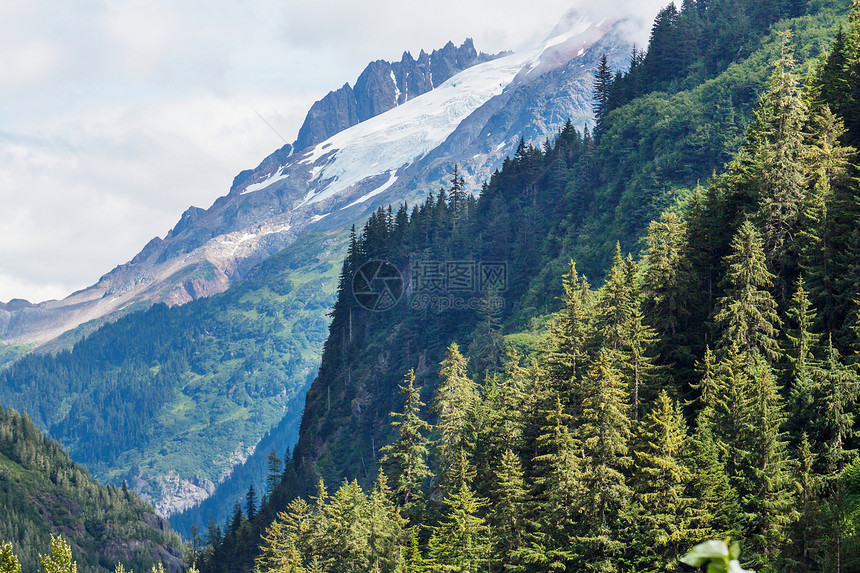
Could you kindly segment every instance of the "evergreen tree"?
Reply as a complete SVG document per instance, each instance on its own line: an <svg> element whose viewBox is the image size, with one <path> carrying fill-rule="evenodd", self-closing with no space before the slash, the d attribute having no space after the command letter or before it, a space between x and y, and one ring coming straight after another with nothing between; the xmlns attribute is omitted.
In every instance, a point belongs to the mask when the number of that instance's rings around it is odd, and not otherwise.
<svg viewBox="0 0 860 573"><path fill-rule="evenodd" d="M406 398L402 412L392 412L392 426L398 433L398 438L394 443L381 449L384 455L381 461L389 470L393 480L395 493L399 504L411 519L416 518L417 506L422 497L422 487L424 479L432 475L426 463L429 447L425 432L429 431L430 425L420 417L420 410L425 404L421 402L419 390L414 385L415 378L414 371L410 370L406 377L406 384L400 386L400 393Z"/></svg>
<svg viewBox="0 0 860 573"><path fill-rule="evenodd" d="M592 569L609 571L612 562L619 554L622 548L620 537L627 524L630 496L630 490L625 473L630 466L629 445L631 438L631 424L628 412L630 402L619 372L614 366L614 360L609 349L601 349L583 383L582 396L583 400L581 421L575 432L574 438L582 447L582 470L581 479L583 494L578 508L580 512L579 524L584 532L578 545L580 555L587 555Z"/></svg>
<svg viewBox="0 0 860 573"><path fill-rule="evenodd" d="M4 542L0 544L0 573L21 573L21 566L19 561L13 552L12 543Z"/></svg>
<svg viewBox="0 0 860 573"><path fill-rule="evenodd" d="M790 427L796 429L804 428L814 420L814 408L816 394L815 381L812 375L815 362L812 350L817 345L819 337L812 332L812 327L815 322L815 311L812 309L802 277L798 282L797 288L792 298L792 304L787 313L794 326L787 334L790 348L786 355L790 363L791 377L790 401L791 409Z"/></svg>
<svg viewBox="0 0 860 573"><path fill-rule="evenodd" d="M77 565L73 558L70 545L60 536L55 536L51 534L51 548L50 555L39 555L39 559L42 566L46 573L77 573Z"/></svg>
<svg viewBox="0 0 860 573"><path fill-rule="evenodd" d="M691 384L692 388L698 391L698 397L696 402L702 412L708 409L708 417L712 418L718 410L723 406L719 401L725 393L725 388L721 385L725 382L718 374L716 370L716 358L709 346L706 346L705 352L702 363L700 367L700 382Z"/></svg>
<svg viewBox="0 0 860 573"><path fill-rule="evenodd" d="M550 336L545 361L548 372L554 386L568 404L574 399L571 393L576 384L577 370L586 357L586 347L590 335L589 330L592 313L592 298L590 289L586 278L577 272L575 261L570 261L568 271L563 277L563 307L550 329Z"/></svg>
<svg viewBox="0 0 860 573"><path fill-rule="evenodd" d="M371 571L393 572L402 566L405 559L405 520L401 517L398 509L394 501L394 495L387 483L387 479L381 468L368 500L368 528L370 560Z"/></svg>
<svg viewBox="0 0 860 573"><path fill-rule="evenodd" d="M691 456L694 475L688 495L697 501L698 510L694 513L692 526L702 533L701 538L736 538L740 534L737 517L739 513L737 495L729 477L724 460L724 451L715 435L714 428L715 412L714 405L710 404L699 411L696 421L696 430L691 439Z"/></svg>
<svg viewBox="0 0 860 573"><path fill-rule="evenodd" d="M856 451L850 449L851 439L855 433L855 420L854 409L860 390L860 378L855 369L844 365L838 351L833 344L832 337L828 337L827 354L821 364L814 367L812 375L816 380L822 394L819 404L818 421L823 423L825 433L823 437L827 448L825 455L830 473L841 473L856 455Z"/></svg>
<svg viewBox="0 0 860 573"><path fill-rule="evenodd" d="M595 124L595 135L599 137L606 128L606 116L609 111L609 100L613 77L605 52L600 59L595 74L593 91Z"/></svg>
<svg viewBox="0 0 860 573"><path fill-rule="evenodd" d="M488 558L490 545L488 541L489 531L483 519L477 514L483 504L475 495L469 486L463 483L458 490L444 499L445 515L440 524L434 528L428 544L428 569L435 572L478 573L484 569Z"/></svg>
<svg viewBox="0 0 860 573"><path fill-rule="evenodd" d="M468 424L477 396L477 386L467 375L467 360L462 356L455 342L449 346L445 359L441 362L439 375L441 380L435 394L434 409L438 416L436 427L441 436L438 446L438 457L441 468L439 474L442 488L447 487L451 482L450 470L458 457L469 451Z"/></svg>
<svg viewBox="0 0 860 573"><path fill-rule="evenodd" d="M425 561L420 550L418 536L415 528L410 528L410 536L408 554L406 565L403 569L405 573L424 573L425 569Z"/></svg>
<svg viewBox="0 0 860 573"><path fill-rule="evenodd" d="M724 353L734 346L746 353L757 351L773 362L779 359L780 351L777 336L781 321L777 314L777 306L768 289L772 287L774 277L767 269L762 240L750 221L745 221L738 230L731 242L732 252L724 259L727 267L725 282L726 295L718 301L714 320L721 330L719 346Z"/></svg>
<svg viewBox="0 0 860 573"><path fill-rule="evenodd" d="M640 402L650 402L656 393L655 385L657 368L654 363L654 358L651 354L651 349L659 342L655 330L647 324L638 299L632 303L632 309L627 327L628 334L622 357L622 366L626 377L629 381L632 404L633 421L639 420Z"/></svg>
<svg viewBox="0 0 860 573"><path fill-rule="evenodd" d="M800 219L801 226L797 234L800 267L809 278L811 296L821 312L824 328L830 330L840 327L845 314L846 301L840 296L846 289L853 290L853 280L847 277L852 258L851 236L856 218L856 207L849 175L850 171L849 162L855 150L840 144L845 131L841 121L825 106L811 118L806 154L809 176L808 192Z"/></svg>
<svg viewBox="0 0 860 573"><path fill-rule="evenodd" d="M344 482L322 509L325 515L325 541L322 545L321 555L326 561L326 569L331 570L346 570L355 571L368 569L371 561L370 537L368 530L368 506L367 499L357 481Z"/></svg>
<svg viewBox="0 0 860 573"><path fill-rule="evenodd" d="M707 404L706 408L713 408L713 423L710 427L717 439L721 452L721 457L732 486L741 495L745 488L744 478L748 459L750 455L747 442L749 418L752 412L752 382L748 374L749 355L740 353L735 345L717 365L717 378L716 386L723 393L716 397L713 404Z"/></svg>
<svg viewBox="0 0 860 573"><path fill-rule="evenodd" d="M519 458L510 449L506 449L497 465L493 487L493 500L488 517L488 522L492 530L492 538L495 542L491 552L494 569L506 572L519 570L522 565L516 554L524 540L525 526L525 506L527 495L522 465Z"/></svg>
<svg viewBox="0 0 860 573"><path fill-rule="evenodd" d="M645 302L645 310L651 323L662 336L674 339L681 325L682 320L689 314L689 291L692 287L689 260L684 256L687 242L687 223L674 213L667 212L662 214L659 221L652 221L649 225L647 238L648 246L644 254L643 295Z"/></svg>
<svg viewBox="0 0 860 573"><path fill-rule="evenodd" d="M628 269L620 248L617 242L612 266L607 276L606 281L597 298L595 323L597 340L594 345L596 348L605 347L615 352L614 357L623 349L627 341L629 321L632 314L634 305L633 286L629 281Z"/></svg>
<svg viewBox="0 0 860 573"><path fill-rule="evenodd" d="M541 434L537 438L538 455L533 458L534 489L531 496L534 502L528 527L527 539L520 550L515 552L515 558L544 570L558 570L568 567L575 554L571 543L575 538L577 521L576 508L580 502L583 486L581 482L581 465L569 427L571 416L564 411L560 400L557 395L547 410L543 410Z"/></svg>
<svg viewBox="0 0 860 573"><path fill-rule="evenodd" d="M268 457L268 474L266 478L266 493L270 499L273 493L281 481L282 477L281 459L276 454L275 450L273 448Z"/></svg>
<svg viewBox="0 0 860 573"><path fill-rule="evenodd" d="M245 512L247 516L248 520L253 520L257 513L257 500L255 488L252 483L247 492L245 498L246 502L246 506Z"/></svg>
<svg viewBox="0 0 860 573"><path fill-rule="evenodd" d="M820 494L822 483L821 478L814 469L816 465L814 452L806 434L803 432L797 452L798 465L795 474L795 487L798 497L797 502L798 520L792 525L791 536L793 542L785 553L783 567L790 567L794 570L820 570L822 554L827 551L824 541L826 533L821 526Z"/></svg>
<svg viewBox="0 0 860 573"><path fill-rule="evenodd" d="M754 352L749 363L751 410L745 418L748 422L747 437L748 464L742 484L739 488L746 526L745 537L765 564L774 562L785 539L788 527L797 516L793 506L793 498L791 474L792 468L788 455L785 434L782 428L785 420L779 388L770 366L762 356Z"/></svg>
<svg viewBox="0 0 860 573"><path fill-rule="evenodd" d="M635 546L641 566L649 570L667 571L676 570L678 559L690 544L698 540L701 533L693 527L693 509L698 500L688 497L693 477L685 459L688 449L685 424L680 409L673 404L664 389L657 398L652 409L643 420L636 441L637 445L634 456L636 470L635 499L639 510Z"/></svg>
<svg viewBox="0 0 860 573"><path fill-rule="evenodd" d="M796 233L799 214L805 199L806 178L804 166L803 126L807 111L800 93L799 82L794 73L794 57L790 46L791 38L790 31L781 34L782 54L771 77L768 89L756 108L754 121L748 132L746 148L755 165L752 175L756 184L759 207L757 218L761 226L764 246L777 275L784 281L793 268L794 247L791 243L792 237Z"/></svg>

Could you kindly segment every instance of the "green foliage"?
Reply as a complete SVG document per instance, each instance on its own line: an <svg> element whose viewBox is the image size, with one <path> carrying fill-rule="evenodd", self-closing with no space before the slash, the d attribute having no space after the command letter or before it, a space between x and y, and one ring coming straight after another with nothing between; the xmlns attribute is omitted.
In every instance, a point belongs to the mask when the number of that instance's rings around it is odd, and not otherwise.
<svg viewBox="0 0 860 573"><path fill-rule="evenodd" d="M415 375L411 370L406 377L406 384L400 387L401 394L406 398L402 413L392 412L392 425L399 433L398 439L392 444L381 449L384 455L380 462L389 468L394 482L394 490L399 503L408 512L419 505L422 494L423 482L431 473L426 461L428 454L428 440L424 434L431 428L429 424L420 417L420 410L425 405L420 399L419 389L414 388Z"/></svg>
<svg viewBox="0 0 860 573"><path fill-rule="evenodd" d="M49 555L39 555L39 559L42 566L46 573L77 573L77 565L72 556L71 548L67 542L60 536L56 536L51 535L51 550Z"/></svg>
<svg viewBox="0 0 860 573"><path fill-rule="evenodd" d="M739 561L740 553L740 544L736 541L729 545L729 541L711 540L694 546L680 561L694 567L701 567L706 566L707 573L755 573L742 568Z"/></svg>
<svg viewBox="0 0 860 573"><path fill-rule="evenodd" d="M816 323L818 291L788 315L789 291L801 272L811 278L836 257L803 257L803 230L815 226L800 213L812 202L823 163L841 155L812 137L812 105L795 80L835 30L835 10L827 7L766 32L778 17L802 13L800 2L711 2L706 9L694 1L662 12L646 57L634 56L637 65L656 73L647 93L609 111L598 139L567 127L540 149L523 144L473 201L450 200L447 190L408 210L378 210L355 236L342 272L342 284L361 263L378 257L413 272L410 261L509 261L511 271L499 316L462 309L396 307L383 314L359 309L347 287L340 290L319 376L308 393L302 433L293 458L294 477L281 483L278 491L302 497L320 476L366 486L378 468L377 452L402 451L403 425L427 432L420 420L421 385L426 396L442 396L440 441L413 456L438 472L402 482L402 460L390 469L394 491L407 481L414 537L401 541L406 570L469 566L471 557L455 563L445 536L486 525L490 571L671 571L682 546L726 534L748 540L756 568L774 571L793 560L795 525L804 519L831 544L848 547L857 535L845 527L848 504L845 470L825 468L822 443L808 439L806 454L791 446L804 444L798 426L832 441L846 425L853 398L842 393L844 361L834 359L828 384L815 368L824 355L813 341L822 324L836 324L834 348L845 354L856 349L845 325L854 296L849 280L832 281L831 295L843 306ZM856 242L860 219L848 200L857 184L846 178L839 203L827 203L827 214L839 219L839 242ZM682 44L682 25L720 37L745 38L741 45ZM325 540L307 545L294 544L304 568L324 570ZM799 361L809 372L810 387L797 414L791 396ZM496 340L510 341L529 354L498 364ZM775 32L793 30L800 63L792 73L787 40ZM403 372L414 374L404 409L395 390ZM205 569L215 571L229 554L222 540ZM446 352L453 341L471 341L463 359ZM809 554L810 570L829 570L826 556ZM424 496L425 486L441 482L443 499ZM595 276L608 269L595 292L581 273ZM467 387L476 399L456 400L454 389ZM726 163L724 173L687 192ZM625 250L648 247L639 262ZM637 77L632 73L612 82L620 88ZM368 533L355 530L353 542L362 545ZM725 547L725 570L737 553ZM430 366L445 361L443 377ZM786 403L798 421L787 423ZM656 84L670 89L673 95L653 91ZM399 426L384 423L392 411ZM735 52L750 56L731 64ZM468 294L487 300L487 291Z"/></svg>
<svg viewBox="0 0 860 573"><path fill-rule="evenodd" d="M21 565L13 551L12 544L8 542L0 543L0 572L5 573L21 573Z"/></svg>
<svg viewBox="0 0 860 573"><path fill-rule="evenodd" d="M321 274L314 270L325 261L304 259L300 253L312 243L331 245L330 257L338 257L343 237L310 236L256 267L243 282L225 293L171 308L161 305L130 314L101 328L57 355L29 354L0 372L0 402L28 413L42 430L63 442L74 459L86 464L97 478L119 486L125 480L156 500L172 491L162 491L158 477L175 471L182 479L205 478L217 483L235 462L233 457L239 443L254 444L285 417L281 431L297 426L302 410L300 402L319 359L328 321L326 314L332 301L331 270ZM252 483L263 492L267 470L265 461L249 464L247 476L217 504L229 506ZM220 521L227 513L213 511Z"/></svg>
<svg viewBox="0 0 860 573"><path fill-rule="evenodd" d="M757 352L774 361L781 352L777 338L781 321L777 315L777 305L769 290L772 286L774 277L768 270L761 238L753 225L747 221L741 225L731 244L732 252L725 260L727 271L725 282L726 295L718 301L716 313L714 319L722 332L719 347L725 351L734 348L747 354Z"/></svg>
<svg viewBox="0 0 860 573"><path fill-rule="evenodd" d="M46 439L30 419L12 410L0 407L0 516L0 539L12 540L0 546L0 571L10 572L20 566L26 571L36 571L41 561L46 571L73 573L74 566L83 573L110 571L120 557L127 564L142 570L149 568L156 560L149 551L119 550L112 559L105 556L110 547L121 548L137 544L161 551L175 551L181 541L174 532L157 530L145 520L155 518L152 507L133 494L111 486L102 486L89 476L86 469L73 463L57 442ZM60 531L74 542L71 546L60 537L49 535L53 531ZM50 546L49 556L39 556L38 549ZM13 553L13 544L17 551L18 559Z"/></svg>

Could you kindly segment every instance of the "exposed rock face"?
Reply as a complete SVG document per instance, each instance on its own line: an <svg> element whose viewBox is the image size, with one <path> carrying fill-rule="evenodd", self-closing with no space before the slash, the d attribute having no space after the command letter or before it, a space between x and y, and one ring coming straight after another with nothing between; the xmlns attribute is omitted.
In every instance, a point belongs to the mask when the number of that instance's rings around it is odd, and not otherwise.
<svg viewBox="0 0 860 573"><path fill-rule="evenodd" d="M155 529L164 533L169 533L171 529L169 522L165 519L155 514L149 513L143 513L143 520L150 526Z"/></svg>
<svg viewBox="0 0 860 573"><path fill-rule="evenodd" d="M326 139L332 135L359 123L359 118L355 93L348 83L339 89L331 92L322 99L314 103L307 115L305 120L299 131L295 145L296 149L302 149Z"/></svg>
<svg viewBox="0 0 860 573"><path fill-rule="evenodd" d="M433 89L457 73L475 64L490 60L495 57L476 52L472 39L468 39L458 48L451 41L441 49L428 54L422 50L417 61L405 51L400 62L391 63L381 60L371 62L360 75L353 89L348 83L339 89L331 92L312 106L293 146L296 151L300 151L325 140L343 130L387 111Z"/></svg>
<svg viewBox="0 0 860 573"><path fill-rule="evenodd" d="M169 529L169 525L161 516L166 517L194 506L206 499L215 491L215 485L211 480L198 476L188 479L181 478L178 473L174 472L157 478L154 483L147 482L139 476L134 476L131 483L140 496L154 503L158 516L152 515L147 522L158 530L162 521ZM154 517L161 521L149 523Z"/></svg>

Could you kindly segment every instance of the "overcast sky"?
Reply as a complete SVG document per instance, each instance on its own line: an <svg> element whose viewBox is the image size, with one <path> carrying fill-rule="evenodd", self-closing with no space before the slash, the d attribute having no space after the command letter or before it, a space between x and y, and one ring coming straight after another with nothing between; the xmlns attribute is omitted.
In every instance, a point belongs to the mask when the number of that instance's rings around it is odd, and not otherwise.
<svg viewBox="0 0 860 573"><path fill-rule="evenodd" d="M361 0L201 0L10 0L0 2L0 302L16 297L37 301L62 297L96 282L98 277L133 257L152 236L164 236L190 204L205 208L229 190L233 175L256 164L286 141L292 143L310 105L331 90L354 81L369 60L398 60L405 49L415 54L472 36L479 51L495 52L542 39L577 1L594 2L588 9L625 13L634 6L643 20L650 21L663 1L603 0Z"/></svg>

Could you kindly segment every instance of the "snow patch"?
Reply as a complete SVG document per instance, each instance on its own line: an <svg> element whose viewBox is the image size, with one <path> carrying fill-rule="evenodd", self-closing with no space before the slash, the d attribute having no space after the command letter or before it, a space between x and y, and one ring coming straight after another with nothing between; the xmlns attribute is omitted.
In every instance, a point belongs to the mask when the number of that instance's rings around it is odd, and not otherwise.
<svg viewBox="0 0 860 573"><path fill-rule="evenodd" d="M312 165L314 179L328 181L326 185L308 193L300 204L315 203L324 200L365 179L397 169L422 157L443 143L461 121L491 98L501 93L528 61L534 58L539 49L515 54L473 66L457 74L438 87L399 106L338 133L307 151L299 163ZM328 152L332 155L321 161Z"/></svg>
<svg viewBox="0 0 860 573"><path fill-rule="evenodd" d="M326 213L322 215L315 215L310 218L310 222L313 223L317 222L330 215L330 213Z"/></svg>
<svg viewBox="0 0 860 573"><path fill-rule="evenodd" d="M260 190L270 186L279 181L286 179L289 175L283 173L284 169L283 167L271 176L260 182L249 185L241 192L242 195Z"/></svg>
<svg viewBox="0 0 860 573"><path fill-rule="evenodd" d="M389 173L389 180L379 187L368 193L352 203L340 209L342 210L356 205L360 203L364 202L373 197L380 194L392 186L398 178L393 169Z"/></svg>
<svg viewBox="0 0 860 573"><path fill-rule="evenodd" d="M401 92L398 85L394 72L390 70L390 76L395 88L394 102L395 106L399 105L398 103Z"/></svg>

